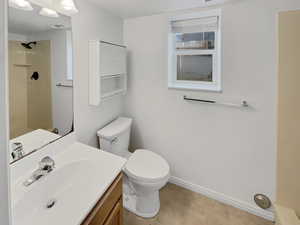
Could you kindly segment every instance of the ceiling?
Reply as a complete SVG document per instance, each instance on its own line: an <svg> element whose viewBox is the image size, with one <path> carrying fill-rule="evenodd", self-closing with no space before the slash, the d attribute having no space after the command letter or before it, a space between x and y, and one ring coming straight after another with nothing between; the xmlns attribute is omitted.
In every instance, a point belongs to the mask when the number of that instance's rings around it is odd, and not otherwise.
<svg viewBox="0 0 300 225"><path fill-rule="evenodd" d="M47 31L53 29L51 26L59 24L63 25L67 28L71 27L70 18L61 14L59 18L52 18L39 15L40 7L38 6L34 6L33 5L34 9L33 11L28 11L20 10L12 8L9 8L8 15L9 13L8 20L8 32L13 33L25 35L30 35L34 33L37 33Z"/></svg>
<svg viewBox="0 0 300 225"><path fill-rule="evenodd" d="M90 0L104 9L122 18L128 18L152 15L167 12L178 10L189 9L193 8L206 7L212 5L223 3L231 0L209 0L206 3L205 0ZM61 15L59 18L51 18L39 15L40 6L33 5L35 10L31 11L25 11L12 8L9 8L9 17L8 26L9 32L14 33L26 35L31 35L32 33L36 33L51 30L51 25L61 24L66 27L70 27L70 21L69 17Z"/></svg>
<svg viewBox="0 0 300 225"><path fill-rule="evenodd" d="M222 3L230 0L207 0L207 2L204 0L89 0L97 4L102 8L110 12L123 18L127 18L145 16L166 12L178 10L196 8L201 7L205 7L211 5Z"/></svg>

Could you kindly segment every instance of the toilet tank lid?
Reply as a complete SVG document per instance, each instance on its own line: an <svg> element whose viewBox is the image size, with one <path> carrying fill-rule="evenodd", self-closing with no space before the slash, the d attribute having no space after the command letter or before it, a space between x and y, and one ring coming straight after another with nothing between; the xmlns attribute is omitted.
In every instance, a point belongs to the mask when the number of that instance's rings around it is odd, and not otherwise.
<svg viewBox="0 0 300 225"><path fill-rule="evenodd" d="M100 138L112 139L117 136L124 132L130 128L132 123L132 119L130 118L120 117L110 123L106 126L98 131L97 134Z"/></svg>

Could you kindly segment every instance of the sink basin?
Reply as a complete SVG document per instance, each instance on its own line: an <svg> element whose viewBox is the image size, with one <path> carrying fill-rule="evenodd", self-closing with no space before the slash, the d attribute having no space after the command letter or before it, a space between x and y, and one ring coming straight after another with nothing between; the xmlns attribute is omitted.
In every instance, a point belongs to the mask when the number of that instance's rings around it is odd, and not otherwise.
<svg viewBox="0 0 300 225"><path fill-rule="evenodd" d="M53 158L56 163L56 168L49 174L28 187L23 186L21 181L25 181L26 178L22 179L14 185L22 185L14 190L22 188L23 192L19 197L14 199L12 213L13 217L13 225L50 225L57 224L72 225L81 224L87 215L116 177L120 172L125 162L125 159L78 143L76 143L67 150Z"/></svg>

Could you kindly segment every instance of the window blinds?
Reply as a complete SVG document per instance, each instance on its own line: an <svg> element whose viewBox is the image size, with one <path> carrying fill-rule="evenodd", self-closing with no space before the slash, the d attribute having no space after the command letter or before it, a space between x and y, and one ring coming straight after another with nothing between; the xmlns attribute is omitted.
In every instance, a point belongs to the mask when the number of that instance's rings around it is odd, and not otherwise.
<svg viewBox="0 0 300 225"><path fill-rule="evenodd" d="M171 22L172 30L173 33L192 33L203 32L216 31L218 28L218 17L216 16L212 17L208 17L193 19L182 20L174 21Z"/></svg>

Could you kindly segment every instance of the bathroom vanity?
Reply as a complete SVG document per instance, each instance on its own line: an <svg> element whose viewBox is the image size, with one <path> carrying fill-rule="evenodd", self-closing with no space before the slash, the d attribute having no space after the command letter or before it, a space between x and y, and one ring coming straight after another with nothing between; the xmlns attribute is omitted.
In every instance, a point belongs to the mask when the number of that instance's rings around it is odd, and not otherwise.
<svg viewBox="0 0 300 225"><path fill-rule="evenodd" d="M119 174L118 176L110 187L101 198L82 224L83 225L122 225L123 223L123 206L122 201L123 203L122 194L122 182L123 184L122 178L123 174Z"/></svg>

